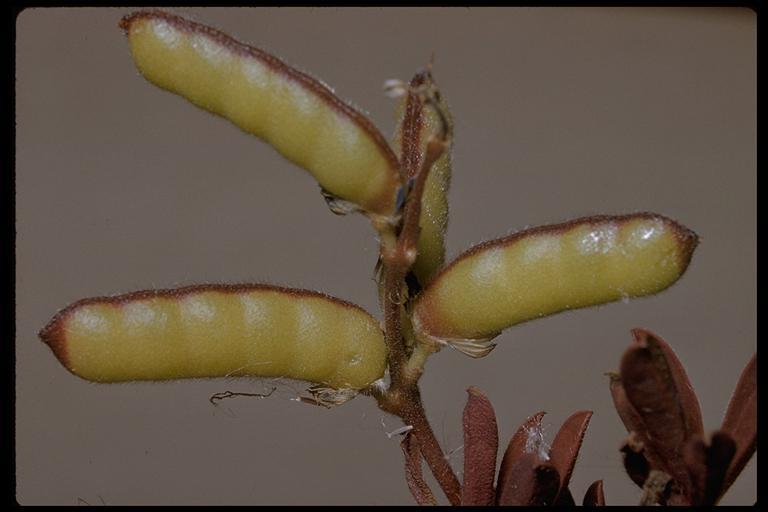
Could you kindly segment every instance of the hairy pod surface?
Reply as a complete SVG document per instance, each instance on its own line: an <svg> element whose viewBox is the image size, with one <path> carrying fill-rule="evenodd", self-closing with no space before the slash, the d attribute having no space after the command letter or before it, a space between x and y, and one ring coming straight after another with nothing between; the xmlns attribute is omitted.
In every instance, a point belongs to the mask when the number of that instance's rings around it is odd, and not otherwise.
<svg viewBox="0 0 768 512"><path fill-rule="evenodd" d="M318 383L339 389L361 389L382 377L386 363L386 349L378 321L356 305L316 292L259 285L200 285L178 289L143 291L118 296L83 299L60 311L40 333L41 339L49 345L62 364L73 373L88 380L106 382L233 376L284 377Z"/></svg>
<svg viewBox="0 0 768 512"><path fill-rule="evenodd" d="M445 257L445 236L448 220L448 195L451 173L451 155L449 147L433 165L426 182L422 200L422 208L419 221L420 231L417 247L418 256L412 268L420 284L424 286L444 263ZM408 90L399 107L399 118L393 142L393 147L400 157L402 169L406 180L414 177L420 170L430 135L438 133L441 121L434 109L426 105L419 99L418 88L434 87L434 82L429 71L421 71L411 79ZM446 115L450 115L446 104L440 97L438 106ZM452 123L451 119L445 121Z"/></svg>
<svg viewBox="0 0 768 512"><path fill-rule="evenodd" d="M287 159L310 172L328 193L356 205L363 210L382 215L391 215L394 211L397 193L400 183L397 159L384 138L370 120L337 97L328 86L259 49L243 44L212 28L161 11L142 11L123 18L120 25L126 32L135 64L147 80L160 87L180 95L199 107L226 118L245 131L266 141Z"/></svg>
<svg viewBox="0 0 768 512"><path fill-rule="evenodd" d="M413 316L415 326L420 335L441 339L480 339L493 337L506 328L525 321L566 310L597 305L624 298L636 297L657 293L674 283L685 272L698 241L696 234L674 221L656 214L641 213L632 215L587 217L560 224L527 229L507 237L479 244L461 255L438 274L416 299Z"/></svg>

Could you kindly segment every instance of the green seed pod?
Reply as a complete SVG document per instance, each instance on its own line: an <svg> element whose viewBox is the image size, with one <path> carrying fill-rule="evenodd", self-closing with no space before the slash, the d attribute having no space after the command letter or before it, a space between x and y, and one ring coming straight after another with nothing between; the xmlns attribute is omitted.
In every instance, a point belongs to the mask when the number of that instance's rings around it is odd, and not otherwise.
<svg viewBox="0 0 768 512"><path fill-rule="evenodd" d="M286 158L310 172L329 195L354 204L364 211L386 216L393 214L400 181L397 158L375 126L363 115L337 97L328 86L259 49L243 44L214 29L160 11L141 11L122 19L121 24L127 35L135 64L147 80L162 88L180 95L199 107L226 118L245 131L265 140Z"/></svg>
<svg viewBox="0 0 768 512"><path fill-rule="evenodd" d="M200 285L178 289L136 292L118 296L91 298L78 301L59 312L40 333L40 338L50 346L61 363L74 374L92 381L109 382L233 376L284 377L313 382L337 389L363 389L382 376L386 363L386 349L379 323L365 311L353 304L316 292L259 285Z"/></svg>
<svg viewBox="0 0 768 512"><path fill-rule="evenodd" d="M448 220L448 195L451 173L450 147L434 164L427 179L422 199L422 208L419 221L420 231L417 247L418 256L412 268L421 286L426 285L445 260L445 236ZM404 97L399 108L399 119L392 145L400 157L404 174L406 179L413 178L421 168L429 135L439 133L441 119L433 108L424 105L419 99L418 88L435 87L430 71L421 71L411 79L407 93ZM448 107L440 97L439 106L444 114L450 115ZM452 119L446 119L450 124Z"/></svg>
<svg viewBox="0 0 768 512"><path fill-rule="evenodd" d="M483 243L466 251L438 274L416 299L413 312L413 322L419 336L441 340L489 340L506 328L525 321L566 310L597 305L624 298L636 297L657 293L674 283L685 271L698 241L696 234L668 218L653 214L641 213L632 215L588 217L561 224L528 229L507 237Z"/></svg>

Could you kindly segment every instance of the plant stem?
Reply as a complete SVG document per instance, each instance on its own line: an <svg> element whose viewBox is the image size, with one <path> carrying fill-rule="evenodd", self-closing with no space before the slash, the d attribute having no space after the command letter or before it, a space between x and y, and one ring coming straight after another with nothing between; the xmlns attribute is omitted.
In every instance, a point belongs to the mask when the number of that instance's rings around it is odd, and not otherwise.
<svg viewBox="0 0 768 512"><path fill-rule="evenodd" d="M412 395L408 396L401 411L401 417L406 424L413 427L411 433L417 437L421 452L436 480L452 505L461 505L461 486L436 438L432 429L426 417L418 389L415 385Z"/></svg>
<svg viewBox="0 0 768 512"><path fill-rule="evenodd" d="M396 293L404 278L404 272L397 272L390 266L385 266L385 337L389 350L388 354L391 380L390 388L385 394L377 396L381 408L401 418L405 424L413 427L411 434L417 437L420 451L441 488L452 505L460 505L460 485L443 452L426 417L418 386L419 371L415 378L412 378L413 372L406 372L407 357L401 332L401 304L391 299ZM422 352L418 351L420 363L423 364L424 357Z"/></svg>
<svg viewBox="0 0 768 512"><path fill-rule="evenodd" d="M399 232L391 226L380 233L380 255L383 268L384 295L383 299L385 338L388 349L388 364L391 383L387 391L375 394L381 409L398 416L408 425L412 426L411 435L416 436L421 454L451 504L458 506L461 502L461 486L436 438L426 417L418 386L418 382L427 356L433 351L433 347L414 347L410 360L402 327L404 304L408 299L405 278L417 256L416 248L420 230L421 203L426 181L432 166L446 149L449 132L444 128L439 137L430 139L427 144L422 164L407 195Z"/></svg>

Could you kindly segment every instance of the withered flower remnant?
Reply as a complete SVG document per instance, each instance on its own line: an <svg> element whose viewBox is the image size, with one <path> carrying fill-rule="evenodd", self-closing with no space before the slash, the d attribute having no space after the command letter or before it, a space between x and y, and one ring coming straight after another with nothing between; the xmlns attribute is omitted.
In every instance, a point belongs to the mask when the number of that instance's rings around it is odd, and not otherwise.
<svg viewBox="0 0 768 512"><path fill-rule="evenodd" d="M625 467L630 478L643 489L642 505L715 505L726 492L756 450L757 422L756 353L742 373L720 429L707 436L704 431L699 402L682 364L667 343L655 334L643 329L634 329L632 333L634 340L621 359L620 373L611 376L610 387L615 406L630 435L622 446Z"/></svg>

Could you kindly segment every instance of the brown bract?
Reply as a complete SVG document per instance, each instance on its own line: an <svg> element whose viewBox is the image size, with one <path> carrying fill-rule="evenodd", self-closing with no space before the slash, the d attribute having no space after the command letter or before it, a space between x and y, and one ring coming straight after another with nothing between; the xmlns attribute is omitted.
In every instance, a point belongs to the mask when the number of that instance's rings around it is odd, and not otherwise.
<svg viewBox="0 0 768 512"><path fill-rule="evenodd" d="M473 387L468 390L469 396L464 413L464 483L462 491L462 505L573 505L574 501L568 486L592 411L578 411L565 420L549 448L544 442L541 431L541 423L544 413L540 412L532 416L519 428L510 441L501 463L495 488L492 481L495 471L498 437L495 416L492 406L479 389ZM601 505L605 503L601 482L594 482L585 496L584 502L591 505Z"/></svg>
<svg viewBox="0 0 768 512"><path fill-rule="evenodd" d="M756 449L756 354L745 368L727 411L723 426L707 439L704 433L699 402L682 364L667 343L650 331L635 328L632 332L634 341L622 357L620 374L612 377L610 387L615 406L630 435L622 446L625 468L631 479L644 490L643 502L673 505L711 505L716 503L728 489Z"/></svg>
<svg viewBox="0 0 768 512"><path fill-rule="evenodd" d="M421 153L422 149L421 145L422 141L421 133L424 122L424 103L414 91L419 87L425 84L430 77L428 71L421 71L410 80L400 136L401 154L401 170L406 180L415 176L420 169Z"/></svg>

